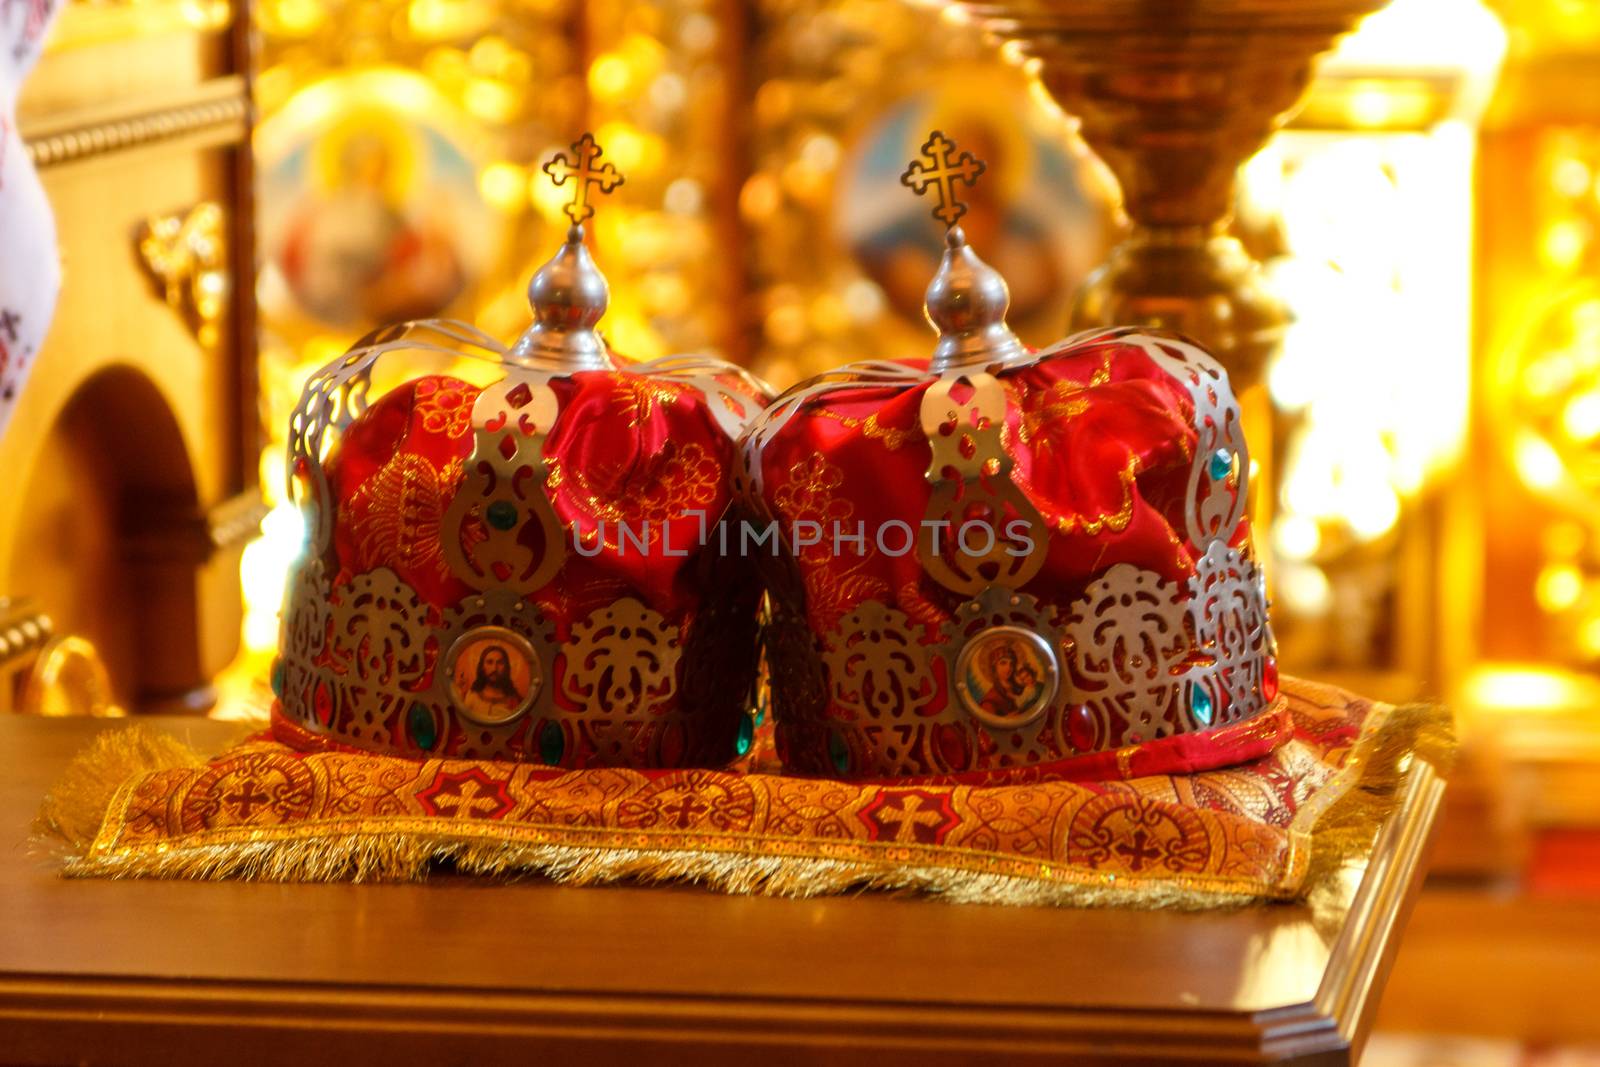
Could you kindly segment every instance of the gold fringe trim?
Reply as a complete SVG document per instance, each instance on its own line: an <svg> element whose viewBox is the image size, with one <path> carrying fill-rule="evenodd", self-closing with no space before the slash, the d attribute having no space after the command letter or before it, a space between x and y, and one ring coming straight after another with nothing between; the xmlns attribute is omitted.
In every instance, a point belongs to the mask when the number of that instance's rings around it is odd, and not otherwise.
<svg viewBox="0 0 1600 1067"><path fill-rule="evenodd" d="M1431 704L1410 704L1391 708L1374 736L1360 740L1351 761L1359 761L1354 782L1317 818L1311 833L1311 850L1301 893L1315 915L1338 910L1343 890L1340 874L1348 865L1368 855L1381 825L1396 811L1414 762L1428 762L1441 777L1447 777L1454 766L1457 744L1453 716L1447 707Z"/></svg>
<svg viewBox="0 0 1600 1067"><path fill-rule="evenodd" d="M201 767L206 761L194 749L168 734L137 724L122 729L103 732L68 764L59 783L46 796L32 826L35 843L63 846L77 855L88 849L97 835L120 788L134 778L165 769Z"/></svg>
<svg viewBox="0 0 1600 1067"><path fill-rule="evenodd" d="M136 726L100 737L72 763L35 822L35 833L65 845L65 875L73 877L145 877L214 880L233 878L272 881L420 881L443 864L466 874L511 878L539 875L569 885L688 882L730 893L804 897L860 890L913 891L954 901L1021 906L1126 907L1195 910L1248 905L1271 897L1271 886L1254 893L1200 887L1192 881L1068 882L936 867L916 867L802 856L755 856L680 849L591 848L463 838L446 832L359 836L343 833L284 840L237 841L185 845L180 841L128 851L92 847L103 823L138 777L163 769L201 766L203 758L176 739ZM1425 760L1445 774L1455 754L1450 712L1430 704L1393 707L1352 749L1346 781L1325 786L1335 797L1313 823L1301 892L1316 902L1338 891L1340 869L1369 850L1379 826L1396 809L1412 760Z"/></svg>
<svg viewBox="0 0 1600 1067"><path fill-rule="evenodd" d="M511 880L538 875L566 885L583 886L629 881L638 884L691 883L732 894L800 898L862 890L908 891L939 896L951 902L1025 906L1127 907L1196 910L1259 902L1259 894L1222 892L1157 881L1128 885L1066 883L933 867L917 868L809 857L767 857L668 849L600 849L555 845L518 845L488 841L462 841L446 835L416 834L211 844L172 848L160 853L105 854L71 859L63 873L71 877L147 877L204 880L240 879L283 882L371 881L420 882L444 865L463 873Z"/></svg>

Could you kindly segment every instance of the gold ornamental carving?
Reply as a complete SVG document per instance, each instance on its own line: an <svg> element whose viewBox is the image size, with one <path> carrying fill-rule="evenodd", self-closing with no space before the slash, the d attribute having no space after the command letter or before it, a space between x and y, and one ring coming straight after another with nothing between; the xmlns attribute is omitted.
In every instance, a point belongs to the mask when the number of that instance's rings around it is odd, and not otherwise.
<svg viewBox="0 0 1600 1067"><path fill-rule="evenodd" d="M150 275L163 288L165 300L184 320L202 346L209 349L216 345L221 321L227 309L231 287L227 245L226 214L220 205L206 200L185 213L149 218L141 228L136 242L140 258Z"/></svg>
<svg viewBox="0 0 1600 1067"><path fill-rule="evenodd" d="M97 157L120 151L202 134L229 139L243 136L250 113L242 79L230 76L194 93L194 99L155 111L134 111L86 124L48 130L22 129L30 161L40 169Z"/></svg>

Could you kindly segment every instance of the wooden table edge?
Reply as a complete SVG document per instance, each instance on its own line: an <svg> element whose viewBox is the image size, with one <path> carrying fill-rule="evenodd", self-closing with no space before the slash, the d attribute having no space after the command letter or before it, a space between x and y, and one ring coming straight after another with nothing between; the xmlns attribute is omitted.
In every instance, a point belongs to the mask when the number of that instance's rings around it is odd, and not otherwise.
<svg viewBox="0 0 1600 1067"><path fill-rule="evenodd" d="M1368 866L1347 913L1313 1004L1316 1013L1335 1022L1342 1039L1350 1046L1352 1063L1358 1061L1386 980L1399 949L1400 935L1409 919L1424 881L1428 854L1435 839L1446 782L1432 764L1418 760L1408 775L1397 810L1384 824L1370 853Z"/></svg>
<svg viewBox="0 0 1600 1067"><path fill-rule="evenodd" d="M59 1062L63 1049L114 1042L135 1055L106 1062L168 1062L151 1038L166 1030L181 1031L188 1054L221 1053L240 1041L273 1049L273 1059L320 1062L333 1042L354 1041L368 1057L396 1063L435 1061L419 1038L456 1039L475 1062L491 1062L535 1043L546 1053L565 1052L589 1061L605 1046L600 1062L624 1047L639 1052L706 1046L747 1055L806 1049L832 1057L852 1051L878 1062L983 1053L1020 1059L1070 1056L1241 1063L1260 1062L1275 1043L1291 1054L1339 1050L1344 1043L1334 1022L1313 1012L1235 1013L971 1006L928 1003L850 1002L757 997L670 997L608 993L501 993L482 990L103 978L13 975L0 983L0 1062Z"/></svg>

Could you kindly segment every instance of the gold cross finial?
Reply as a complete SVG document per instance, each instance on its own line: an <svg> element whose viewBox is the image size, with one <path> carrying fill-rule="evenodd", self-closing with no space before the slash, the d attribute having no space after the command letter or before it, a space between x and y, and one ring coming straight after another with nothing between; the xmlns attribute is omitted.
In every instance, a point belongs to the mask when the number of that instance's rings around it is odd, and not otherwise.
<svg viewBox="0 0 1600 1067"><path fill-rule="evenodd" d="M952 159L956 145L940 131L934 130L919 151L930 163L912 161L900 178L901 183L920 196L931 186L937 187L938 203L931 214L952 228L967 211L967 205L956 199L955 188L958 181L973 185L986 168L985 162L964 151Z"/></svg>
<svg viewBox="0 0 1600 1067"><path fill-rule="evenodd" d="M569 179L575 179L572 201L563 207L569 218L575 225L583 222L594 214L594 208L589 201L589 185L597 185L602 193L608 193L624 182L624 177L611 162L599 166L595 165L603 152L591 133L586 132L571 146L577 161L569 159L565 153L559 153L542 168L559 187Z"/></svg>

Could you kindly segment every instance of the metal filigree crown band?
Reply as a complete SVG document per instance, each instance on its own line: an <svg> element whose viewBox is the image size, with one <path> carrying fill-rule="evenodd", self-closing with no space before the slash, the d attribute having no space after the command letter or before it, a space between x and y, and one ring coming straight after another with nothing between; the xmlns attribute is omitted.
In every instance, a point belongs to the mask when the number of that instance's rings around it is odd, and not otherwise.
<svg viewBox="0 0 1600 1067"><path fill-rule="evenodd" d="M739 673L731 664L753 656L749 617L712 604L683 626L674 625L635 598L623 598L588 613L561 643L532 599L506 587L470 595L445 612L432 608L392 571L384 567L333 586L320 559L312 558L294 574L272 686L284 713L311 731L357 748L406 755L531 761L556 766L670 766L723 764L737 755L750 694L727 680Z"/></svg>
<svg viewBox="0 0 1600 1067"><path fill-rule="evenodd" d="M827 633L814 633L807 621L805 583L791 547L768 580L773 603L767 645L781 752L789 766L812 773L884 776L1046 768L1067 758L1196 733L1254 717L1277 701L1277 675L1262 576L1247 547L1233 546L1245 515L1249 462L1237 404L1223 370L1205 351L1176 337L1122 329L1087 331L1040 352L987 367L963 364L918 371L900 364L868 363L838 369L780 395L742 440L739 488L751 509L773 518L763 478L763 455L787 424L831 393L867 386L900 390L930 382L922 400L921 430L931 453L926 475L931 491L923 532L961 512L995 516L989 556L963 557L921 540L917 556L927 576L965 599L936 631L882 600L862 600ZM1191 576L1179 583L1126 562L1109 567L1067 604L1048 604L1048 591L1023 589L1038 573L1045 551L1008 556L998 516L1012 514L1039 530L1045 521L1009 476L1013 464L1000 443L1008 399L1001 378L1072 349L1105 342L1138 347L1188 392L1198 441L1189 466L1181 531L1200 551Z"/></svg>

